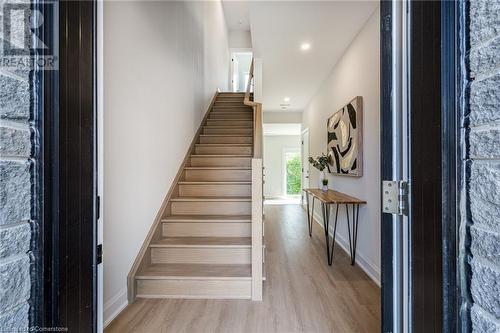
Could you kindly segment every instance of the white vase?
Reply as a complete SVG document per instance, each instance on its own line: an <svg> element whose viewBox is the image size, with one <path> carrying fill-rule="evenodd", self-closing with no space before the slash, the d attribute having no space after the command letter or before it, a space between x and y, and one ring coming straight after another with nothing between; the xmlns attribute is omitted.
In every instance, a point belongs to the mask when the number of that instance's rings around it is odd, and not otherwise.
<svg viewBox="0 0 500 333"><path fill-rule="evenodd" d="M324 170L322 171L320 171L319 180L319 184L318 188L321 189L323 188L323 179L325 179L325 174Z"/></svg>

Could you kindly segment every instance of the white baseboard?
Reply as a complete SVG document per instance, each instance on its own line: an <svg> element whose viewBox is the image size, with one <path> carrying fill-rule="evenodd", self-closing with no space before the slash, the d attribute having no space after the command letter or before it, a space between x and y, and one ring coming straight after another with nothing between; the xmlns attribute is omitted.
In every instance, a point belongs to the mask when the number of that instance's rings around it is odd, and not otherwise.
<svg viewBox="0 0 500 333"><path fill-rule="evenodd" d="M380 268L375 265L365 258L361 252L357 251L356 256L355 263L377 284L380 288L381 284L380 279L381 274L380 272ZM349 242L337 232L336 238L336 242L343 250L345 252L349 255ZM323 222L322 224L322 219L317 212L314 212L314 218L315 222L319 224L322 229L324 229ZM329 234L333 236L333 226L330 226Z"/></svg>
<svg viewBox="0 0 500 333"><path fill-rule="evenodd" d="M114 296L110 300L105 303L104 308L104 327L106 328L119 313L125 309L128 304L127 294L127 290L128 289L124 288Z"/></svg>

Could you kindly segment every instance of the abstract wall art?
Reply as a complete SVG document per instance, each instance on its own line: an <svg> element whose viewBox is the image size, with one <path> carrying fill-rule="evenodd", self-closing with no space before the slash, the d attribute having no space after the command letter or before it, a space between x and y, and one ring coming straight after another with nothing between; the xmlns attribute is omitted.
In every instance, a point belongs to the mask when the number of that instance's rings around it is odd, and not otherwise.
<svg viewBox="0 0 500 333"><path fill-rule="evenodd" d="M327 123L328 143L327 147L328 153L331 157L332 168L330 168L332 173L340 175L362 177L362 107L363 101L361 96L357 96L342 108L329 117Z"/></svg>

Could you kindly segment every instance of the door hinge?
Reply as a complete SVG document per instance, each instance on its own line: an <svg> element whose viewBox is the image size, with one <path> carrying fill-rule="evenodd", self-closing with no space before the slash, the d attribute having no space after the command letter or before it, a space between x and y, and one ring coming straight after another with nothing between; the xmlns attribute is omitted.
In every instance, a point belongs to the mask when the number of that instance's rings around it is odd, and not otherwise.
<svg viewBox="0 0 500 333"><path fill-rule="evenodd" d="M383 211L384 213L400 215L407 215L408 211L408 181L383 181L383 189L382 197Z"/></svg>
<svg viewBox="0 0 500 333"><path fill-rule="evenodd" d="M102 244L98 244L97 246L96 253L96 258L97 264L101 264L102 262L102 255L103 257L102 248Z"/></svg>

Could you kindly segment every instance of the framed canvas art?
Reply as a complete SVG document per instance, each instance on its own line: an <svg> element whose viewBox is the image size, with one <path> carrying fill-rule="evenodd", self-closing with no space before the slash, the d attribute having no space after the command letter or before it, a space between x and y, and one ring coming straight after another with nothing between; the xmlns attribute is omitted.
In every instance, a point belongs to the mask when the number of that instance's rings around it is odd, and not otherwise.
<svg viewBox="0 0 500 333"><path fill-rule="evenodd" d="M328 154L331 158L331 172L340 175L362 177L362 105L363 101L361 96L357 96L345 106L328 118L327 125L328 141L327 148Z"/></svg>

